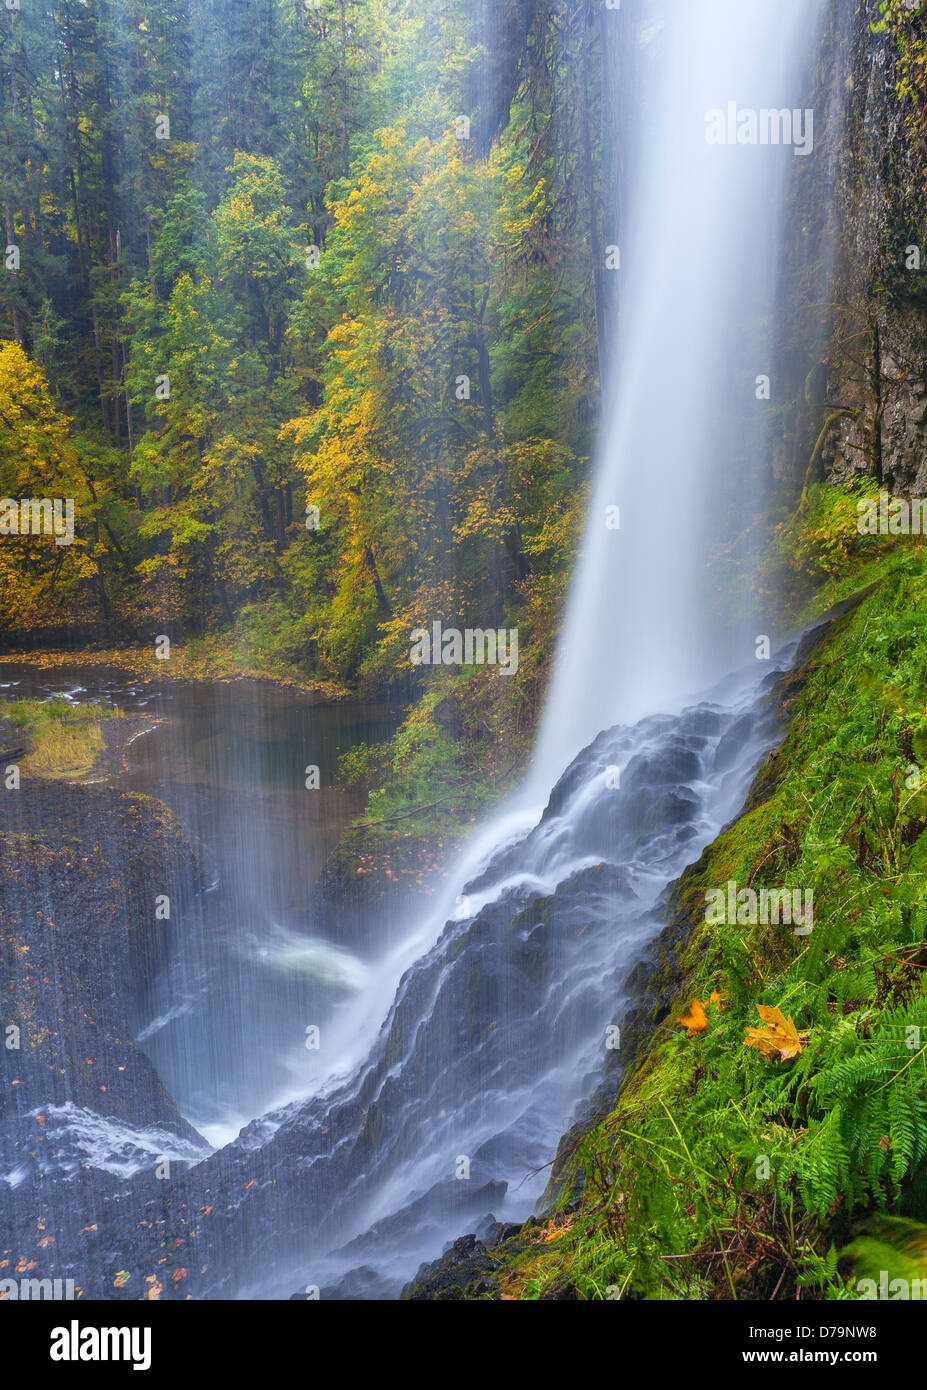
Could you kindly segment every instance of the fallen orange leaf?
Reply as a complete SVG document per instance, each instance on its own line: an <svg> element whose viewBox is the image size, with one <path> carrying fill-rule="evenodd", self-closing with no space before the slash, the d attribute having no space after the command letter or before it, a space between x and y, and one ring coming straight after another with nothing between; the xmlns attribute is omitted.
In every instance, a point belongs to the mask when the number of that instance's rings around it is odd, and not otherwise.
<svg viewBox="0 0 927 1390"><path fill-rule="evenodd" d="M707 1018L703 1004L699 999L695 999L690 1006L689 1013L681 1016L677 1021L677 1025L686 1027L689 1035L707 1029Z"/></svg>

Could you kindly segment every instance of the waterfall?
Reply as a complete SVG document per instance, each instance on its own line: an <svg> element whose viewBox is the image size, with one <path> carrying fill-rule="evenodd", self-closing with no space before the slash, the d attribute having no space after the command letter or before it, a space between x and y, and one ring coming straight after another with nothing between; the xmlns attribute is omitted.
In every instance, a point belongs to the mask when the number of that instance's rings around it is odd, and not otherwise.
<svg viewBox="0 0 927 1390"><path fill-rule="evenodd" d="M666 888L739 810L753 774L778 733L764 695L795 649L783 646L774 661L757 660L756 637L772 635L752 596L772 413L780 400L773 362L777 265L793 173L814 154L814 115L808 109L806 61L816 48L823 5L802 0L705 0L697 5L669 1L648 6L640 34L628 26L625 41L641 45L631 127L613 137L635 141L621 202L629 211L616 246L620 293L614 376L606 385L606 419L581 554L568 604L533 767L523 787L470 844L433 914L407 934L338 1025L340 1076L275 1110L187 1179L241 1190L258 1153L275 1186L250 1189L247 1218L236 1195L217 1268L235 1265L237 1232L247 1229L260 1274L217 1276L209 1291L279 1296L305 1283L387 1297L448 1240L490 1218L524 1218L541 1195L556 1145L602 1077L607 1030L621 1024L633 971L665 921ZM278 1214L291 1197L299 1219Z"/></svg>
<svg viewBox="0 0 927 1390"><path fill-rule="evenodd" d="M808 65L817 48L827 0L648 0L612 13L626 44L640 47L642 57L624 63L626 128L611 137L630 143L620 203L628 211L617 244L621 303L612 378L605 383L605 419L580 557L570 593L532 766L523 787L469 846L453 883L441 896L433 916L402 941L377 977L375 1007L366 994L343 1021L339 1042L351 1064L358 1064L373 1041L373 1020L383 1018L403 970L431 945L448 915L458 910L459 891L497 845L534 824L562 770L600 731L658 710L677 710L725 674L755 660L755 637L769 634L772 617L761 627L751 587L759 548L771 415L780 401L772 379L768 401L757 378L772 377L777 266L791 175L814 154L814 123L806 121ZM756 114L756 144L713 143L708 113L721 110L727 127L731 103L743 117L744 138ZM790 129L771 118L788 111ZM781 143L760 143L765 131Z"/></svg>
<svg viewBox="0 0 927 1390"><path fill-rule="evenodd" d="M651 8L638 89L625 104L636 113L631 183L620 199L628 214L618 236L620 313L613 379L606 384L606 419L578 569L572 587L537 748L537 776L550 778L605 726L670 705L753 657L753 636L767 633L749 593L751 570L736 542L743 536L755 555L767 425L783 394L771 363L777 259L789 176L813 155L806 128L805 64L816 49L823 6L816 0L669 0ZM737 613L723 612L718 596L746 589ZM750 138L755 117L757 143L709 143L713 136ZM790 144L758 143L765 136L791 137ZM723 133L707 117L719 110L725 119ZM770 377L770 400L763 397L762 377Z"/></svg>

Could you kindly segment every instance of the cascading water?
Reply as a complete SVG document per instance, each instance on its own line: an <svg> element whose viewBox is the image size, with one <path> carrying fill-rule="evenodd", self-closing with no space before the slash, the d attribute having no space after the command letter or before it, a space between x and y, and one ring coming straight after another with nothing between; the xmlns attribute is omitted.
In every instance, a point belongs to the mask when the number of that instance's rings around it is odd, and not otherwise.
<svg viewBox="0 0 927 1390"><path fill-rule="evenodd" d="M262 1168L277 1175L273 1202L285 1201L294 1177L312 1197L302 1208L298 1237L274 1224L272 1293L283 1294L300 1279L324 1286L361 1267L367 1296L392 1295L421 1259L439 1254L443 1242L482 1219L523 1220L545 1187L549 1162L582 1097L591 1093L601 1076L607 1032L629 1004L629 975L664 922L663 891L741 806L750 778L775 737L778 722L762 695L792 655L788 647L771 669L745 671L704 700L675 715L656 715L604 732L576 758L556 784L538 824L496 852L460 895L465 914L447 923L436 945L405 972L373 1053L350 1079L267 1116L249 1135L203 1166L236 1190L260 1143ZM237 1287L239 1295L268 1293L268 1275Z"/></svg>

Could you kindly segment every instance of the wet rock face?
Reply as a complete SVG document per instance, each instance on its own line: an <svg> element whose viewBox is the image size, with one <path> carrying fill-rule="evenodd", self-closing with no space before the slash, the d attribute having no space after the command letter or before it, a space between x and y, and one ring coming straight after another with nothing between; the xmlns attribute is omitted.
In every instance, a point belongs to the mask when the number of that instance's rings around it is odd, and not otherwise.
<svg viewBox="0 0 927 1390"><path fill-rule="evenodd" d="M863 0L855 19L846 68L834 72L847 96L844 114L833 126L842 151L829 165L834 187L829 199L836 211L835 243L838 250L838 287L825 314L814 308L819 324L816 339L807 323L802 331L806 343L816 343L819 359L810 388L818 413L807 420L798 465L806 468L817 434L833 408L835 416L821 448L821 475L834 482L872 476L898 496L927 497L927 244L921 232L925 207L924 154L906 124L911 110L899 95L898 45L889 28L880 28L880 0ZM809 355L804 365L806 372L816 365ZM797 243L803 233L797 229L792 236Z"/></svg>
<svg viewBox="0 0 927 1390"><path fill-rule="evenodd" d="M453 1301L498 1297L498 1290L493 1276L497 1263L487 1245L472 1234L458 1238L442 1256L440 1260L421 1266L414 1281L402 1291L401 1298L405 1301Z"/></svg>
<svg viewBox="0 0 927 1390"><path fill-rule="evenodd" d="M898 307L884 310L879 326L880 398L874 407L881 412L877 430L873 420L875 366L870 353L868 378L846 374L837 388L857 409L856 417L843 416L834 427L824 447L823 457L829 479L835 483L873 474L876 463L881 468L884 487L895 496L927 497L927 375L923 367L927 345L927 312L913 299L907 312ZM877 499L879 487L874 480L872 496Z"/></svg>
<svg viewBox="0 0 927 1390"><path fill-rule="evenodd" d="M25 1188L34 1187L37 1202L76 1176L110 1187L118 1172L132 1167L130 1152L143 1130L159 1130L161 1146L180 1145L189 1160L205 1147L180 1114L149 1061L133 1042L132 1015L135 983L161 952L160 930L170 926L154 919L155 896L167 892L178 905L197 888L196 866L177 826L159 803L116 794L106 789L26 781L18 791L6 791L0 800L0 1015L5 1032L0 1054L0 1200L13 1194L25 1206ZM110 1142L113 1172L87 1177L82 1160L90 1148L100 1152Z"/></svg>
<svg viewBox="0 0 927 1390"><path fill-rule="evenodd" d="M540 1220L534 1216L521 1224L498 1222L491 1216L473 1233L460 1237L446 1246L440 1259L422 1264L413 1279L400 1291L401 1301L480 1301L501 1299L504 1291L499 1276L504 1276L510 1260L522 1251L532 1249L539 1236ZM575 1299L575 1290L570 1282L564 1281L545 1297L550 1301L571 1301ZM576 1203L567 1203L558 1219L567 1221L576 1209Z"/></svg>
<svg viewBox="0 0 927 1390"><path fill-rule="evenodd" d="M200 888L194 857L175 821L160 803L106 789L28 780L18 791L0 794L0 1018L5 1031L0 1049L0 1222L11 1271L26 1271L30 1277L73 1278L84 1294L109 1295L124 1264L116 1260L106 1229L123 1231L122 1246L132 1252L131 1228L139 1219L131 1178L147 1171L154 1189L156 1167L166 1157L176 1173L203 1156L208 1147L183 1119L148 1058L133 1043L133 1007L137 982L158 960L171 924L154 920L155 896L167 893L178 909ZM145 1296L140 1275L126 1296ZM18 1030L10 1047L10 1025Z"/></svg>
<svg viewBox="0 0 927 1390"><path fill-rule="evenodd" d="M877 476L898 496L927 496L927 241L923 234L925 210L925 150L907 126L912 104L899 96L898 41L884 21L882 0L850 4L835 3L809 72L807 105L814 108L815 158L799 161L778 273L781 306L774 359L777 400L785 402L771 444L773 477L796 497L811 470L811 479L837 482Z"/></svg>
<svg viewBox="0 0 927 1390"><path fill-rule="evenodd" d="M431 836L396 836L381 844L362 831L349 831L328 858L315 889L315 925L320 934L339 939L361 937L383 913L394 913L401 907L406 913L427 912L429 902L440 889L446 876L448 860L458 846L457 841Z"/></svg>

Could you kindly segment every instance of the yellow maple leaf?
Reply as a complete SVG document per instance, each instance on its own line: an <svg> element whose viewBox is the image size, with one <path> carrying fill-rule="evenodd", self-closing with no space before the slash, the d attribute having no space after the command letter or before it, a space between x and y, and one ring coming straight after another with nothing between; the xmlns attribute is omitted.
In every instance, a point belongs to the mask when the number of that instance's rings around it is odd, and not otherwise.
<svg viewBox="0 0 927 1390"><path fill-rule="evenodd" d="M803 1043L807 1042L809 1034L799 1034L791 1017L786 1019L779 1008L757 1004L758 1013L766 1026L762 1028L748 1028L744 1042L745 1046L755 1048L768 1059L786 1061L792 1059L801 1052Z"/></svg>
<svg viewBox="0 0 927 1390"><path fill-rule="evenodd" d="M546 1242L550 1242L559 1239L569 1230L573 1223L573 1216L569 1215L558 1225L553 1218L543 1229L541 1234Z"/></svg>
<svg viewBox="0 0 927 1390"><path fill-rule="evenodd" d="M703 1004L699 999L694 999L687 1014L682 1015L677 1021L677 1025L686 1027L690 1036L707 1028L707 1018Z"/></svg>

